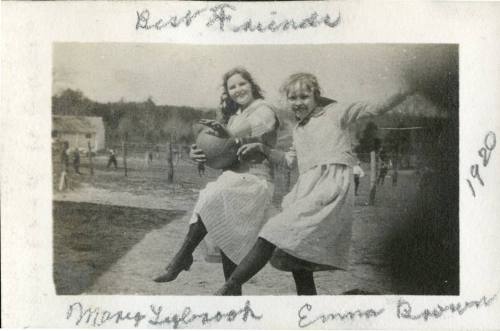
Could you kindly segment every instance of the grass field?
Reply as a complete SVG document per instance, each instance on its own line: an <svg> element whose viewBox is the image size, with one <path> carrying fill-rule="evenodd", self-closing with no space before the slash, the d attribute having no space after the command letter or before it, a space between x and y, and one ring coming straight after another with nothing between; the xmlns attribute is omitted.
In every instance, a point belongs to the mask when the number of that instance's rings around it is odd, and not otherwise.
<svg viewBox="0 0 500 331"><path fill-rule="evenodd" d="M153 229L157 229L167 224L173 219L183 215L185 211L176 211L155 209L151 210L120 206L99 205L99 204L66 201L54 203L54 248L54 278L57 294L80 294L94 283L98 277Z"/></svg>
<svg viewBox="0 0 500 331"><path fill-rule="evenodd" d="M194 164L181 160L176 166L174 183L167 183L165 163L155 163L150 167L143 167L142 159L130 159L128 176L124 177L123 170L105 169L105 158L96 159L95 173L91 177L84 166L81 176L72 176L76 188L70 192L56 192L54 206L54 279L58 294L78 294L83 293L106 294L210 294L220 285L221 277L220 267L203 261L202 256L195 257L194 271L184 274L174 287L159 287L150 280L166 263L168 256L172 256L182 240L187 229L186 218L196 200L199 189L218 176L218 172L208 169L205 177L200 177ZM425 239L420 244L428 246L427 251L412 244L411 235L415 225L420 236L426 236L428 223L416 224L412 217L415 213L418 178L412 171L400 173L398 185L393 187L389 178L383 186L378 188L376 206L367 206L369 177L362 178L354 212L351 265L347 272L319 272L316 277L320 294L365 293L391 294L395 293L438 294L442 285L431 279L424 284L405 276L413 270L408 261L426 264L413 255L432 256L439 247L433 246L443 238L430 236L432 242L426 244ZM252 281L250 294L294 294L288 274L288 282L282 280L285 274L266 266L265 276ZM285 191L283 174L278 174L276 203ZM96 203L95 192L105 199Z"/></svg>

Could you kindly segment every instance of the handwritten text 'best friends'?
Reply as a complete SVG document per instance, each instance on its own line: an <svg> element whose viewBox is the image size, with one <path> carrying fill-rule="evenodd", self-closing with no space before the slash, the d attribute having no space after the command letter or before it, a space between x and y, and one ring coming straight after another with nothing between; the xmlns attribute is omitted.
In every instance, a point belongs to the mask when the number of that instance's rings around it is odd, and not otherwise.
<svg viewBox="0 0 500 331"><path fill-rule="evenodd" d="M340 24L340 13L333 16L329 14L321 14L316 11L300 17L282 17L277 11L271 11L268 17L255 17L251 18L247 17L237 19L238 10L236 6L229 4L221 4L210 7L205 7L194 10L188 10L184 13L180 15L169 15L168 17L154 16L147 8L136 12L136 19L135 30L156 30L173 29L181 27L189 27L195 23L202 23L208 28L212 27L219 31L242 32L274 32L300 30L322 27L334 28Z"/></svg>

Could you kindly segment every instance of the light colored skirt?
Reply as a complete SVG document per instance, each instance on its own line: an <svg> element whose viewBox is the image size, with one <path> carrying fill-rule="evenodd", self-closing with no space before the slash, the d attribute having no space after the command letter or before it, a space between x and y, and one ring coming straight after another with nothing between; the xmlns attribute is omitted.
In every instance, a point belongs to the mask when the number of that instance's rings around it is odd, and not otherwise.
<svg viewBox="0 0 500 331"><path fill-rule="evenodd" d="M335 164L316 166L301 175L290 193L285 196L282 205L283 211L269 220L263 228L259 236L269 241L285 252L300 259L318 264L330 266L336 268L347 269L351 239L352 217L354 202L354 194L352 186L352 168L345 165Z"/></svg>
<svg viewBox="0 0 500 331"><path fill-rule="evenodd" d="M190 223L194 223L200 217L208 232L206 242L209 247L213 244L222 250L234 263L239 264L256 242L258 235L264 224L274 212L272 207L273 185L266 180L247 173L238 173L231 171L226 171L215 181L210 183L201 191L193 212Z"/></svg>

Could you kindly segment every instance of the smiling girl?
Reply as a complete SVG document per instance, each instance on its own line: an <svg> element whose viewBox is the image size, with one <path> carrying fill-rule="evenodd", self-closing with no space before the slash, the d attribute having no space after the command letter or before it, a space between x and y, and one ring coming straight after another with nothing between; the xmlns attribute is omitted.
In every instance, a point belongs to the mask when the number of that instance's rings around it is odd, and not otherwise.
<svg viewBox="0 0 500 331"><path fill-rule="evenodd" d="M298 295L316 295L313 272L323 270L346 269L348 262L348 255L350 246L354 193L352 182L352 167L356 160L351 151L351 141L349 131L350 124L363 117L381 114L391 109L403 101L409 93L398 93L390 97L382 103L373 105L362 103L343 104L332 100L325 106L321 105L325 99L321 97L319 83L314 75L306 73L299 73L290 76L283 85L282 92L286 99L287 108L295 113L297 124L293 131L293 150L287 153L279 152L259 143L253 143L242 146L237 153L242 156L258 151L264 154L275 163L285 163L289 166L298 162L299 178L291 191L284 199L282 205L283 211L269 220L264 226L254 247L242 261L225 284L216 294L221 295L231 295L260 270L273 257L272 264L279 269L292 272Z"/></svg>
<svg viewBox="0 0 500 331"><path fill-rule="evenodd" d="M237 162L224 170L221 176L214 182L210 183L201 191L193 212L188 232L181 247L168 266L166 272L155 279L156 283L173 281L181 271L188 270L193 262L192 253L207 234L213 243L220 248L224 274L226 281L233 271L257 240L257 236L264 223L268 219L272 198L273 189L270 163L260 152L248 153ZM273 147L277 140L277 131L279 123L272 107L263 100L261 89L254 81L249 72L243 68L238 67L228 72L223 76L222 115L222 123L211 120L203 120L199 122L210 127L213 134L229 138L232 143L240 146L246 143L258 143L268 147ZM194 144L189 155L197 162L206 162L206 154ZM233 292L241 295L241 287Z"/></svg>

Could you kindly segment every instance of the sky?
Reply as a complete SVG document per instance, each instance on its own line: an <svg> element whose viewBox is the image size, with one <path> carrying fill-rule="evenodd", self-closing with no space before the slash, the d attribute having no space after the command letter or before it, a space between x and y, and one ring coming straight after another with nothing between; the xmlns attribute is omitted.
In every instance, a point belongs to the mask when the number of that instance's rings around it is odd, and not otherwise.
<svg viewBox="0 0 500 331"><path fill-rule="evenodd" d="M67 88L80 90L89 98L98 102L143 101L150 96L157 105L178 105L198 107L217 107L221 90L222 77L225 72L236 66L246 67L264 91L266 99L277 106L280 102L279 87L290 74L301 71L309 72L317 76L324 96L343 101L353 101L358 100L377 101L403 86L402 68L411 64L420 53L418 45L350 44L304 45L230 45L218 46L149 43L145 44L121 43L57 43L54 48L53 59L53 94Z"/></svg>

